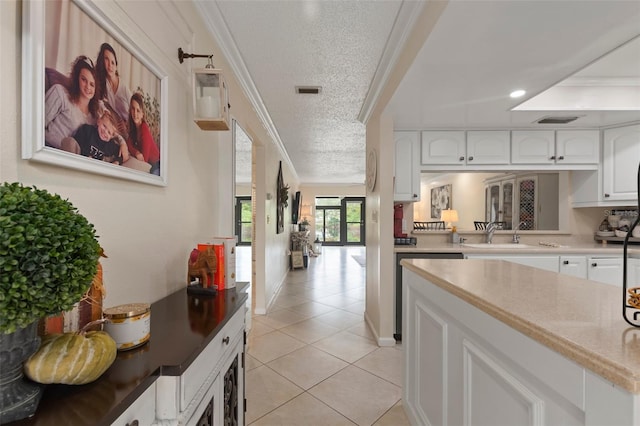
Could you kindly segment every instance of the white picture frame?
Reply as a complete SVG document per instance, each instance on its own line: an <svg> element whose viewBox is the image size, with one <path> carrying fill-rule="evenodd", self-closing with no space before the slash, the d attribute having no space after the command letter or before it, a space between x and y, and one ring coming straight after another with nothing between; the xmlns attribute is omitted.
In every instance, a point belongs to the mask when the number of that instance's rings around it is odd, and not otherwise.
<svg viewBox="0 0 640 426"><path fill-rule="evenodd" d="M166 186L168 182L167 118L168 114L168 75L141 50L138 43L134 43L109 18L90 1L62 0L54 2L33 0L23 2L22 95L22 159L44 163L159 186ZM53 18L47 19L46 10L54 4L67 10L74 9L75 22L81 20L83 32L89 29L93 37L85 41L81 38L76 37L73 42L85 47L74 52L67 52L65 58L59 58L61 49L57 49L55 57L58 63L71 63L77 55L85 55L95 61L101 43L108 42L120 52L121 56L140 71L136 74L141 80L158 88L155 92L142 89L142 93L153 93L151 98L154 102L156 120L153 131L160 136L155 142L160 152L160 162L158 175L72 153L45 144L45 70L51 61L52 53L46 55L45 46L51 43L51 37L64 38L74 37L73 32L79 29L65 25L50 25ZM63 74L69 75L70 65L65 69L56 70ZM132 93L141 86L129 84ZM53 27L59 27L57 33Z"/></svg>

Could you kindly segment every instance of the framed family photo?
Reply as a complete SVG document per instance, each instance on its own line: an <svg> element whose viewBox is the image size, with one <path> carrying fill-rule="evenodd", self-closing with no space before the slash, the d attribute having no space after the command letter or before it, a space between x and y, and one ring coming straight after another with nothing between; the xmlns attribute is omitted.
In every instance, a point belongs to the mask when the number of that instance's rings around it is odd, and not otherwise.
<svg viewBox="0 0 640 426"><path fill-rule="evenodd" d="M167 146L167 75L144 52L140 46L144 41L135 43L93 3L77 0L55 0L51 1L24 1L23 9L22 157L26 159L159 186L167 186L168 153Z"/></svg>

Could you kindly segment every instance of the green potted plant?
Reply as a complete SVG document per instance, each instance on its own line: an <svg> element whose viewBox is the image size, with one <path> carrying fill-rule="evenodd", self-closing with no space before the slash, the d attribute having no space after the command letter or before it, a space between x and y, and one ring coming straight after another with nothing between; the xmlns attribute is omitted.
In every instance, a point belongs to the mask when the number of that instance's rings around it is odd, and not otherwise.
<svg viewBox="0 0 640 426"><path fill-rule="evenodd" d="M0 415L4 423L30 416L34 413L40 398L41 387L21 378L22 370L18 365L38 349L37 324L40 318L70 310L82 297L89 288L96 273L100 250L93 225L68 201L46 191L16 183L5 183L0 186L0 279L0 357L3 361L0 365ZM16 407L15 400L24 401L22 405Z"/></svg>

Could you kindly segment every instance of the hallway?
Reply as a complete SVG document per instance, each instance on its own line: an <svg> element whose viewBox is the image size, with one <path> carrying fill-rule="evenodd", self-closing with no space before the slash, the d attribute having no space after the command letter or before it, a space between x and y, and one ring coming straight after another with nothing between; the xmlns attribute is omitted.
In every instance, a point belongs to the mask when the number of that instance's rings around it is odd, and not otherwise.
<svg viewBox="0 0 640 426"><path fill-rule="evenodd" d="M365 269L361 260L365 254L365 247L324 247L320 256L309 259L309 268L290 270L273 306L267 315L254 315L247 343L246 372L247 425L386 425L400 426L409 424L401 404L403 355L400 344L395 347L378 347L364 322L365 294Z"/></svg>

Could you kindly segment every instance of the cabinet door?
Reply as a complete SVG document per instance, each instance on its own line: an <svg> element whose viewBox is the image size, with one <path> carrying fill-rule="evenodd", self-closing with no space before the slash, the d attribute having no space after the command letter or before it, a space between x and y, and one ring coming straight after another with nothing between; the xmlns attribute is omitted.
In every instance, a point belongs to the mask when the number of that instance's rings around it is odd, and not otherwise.
<svg viewBox="0 0 640 426"><path fill-rule="evenodd" d="M489 184L486 188L486 198L485 205L486 203L485 221L492 222L499 221L500 209L500 183Z"/></svg>
<svg viewBox="0 0 640 426"><path fill-rule="evenodd" d="M627 288L640 287L640 259L630 258L627 261Z"/></svg>
<svg viewBox="0 0 640 426"><path fill-rule="evenodd" d="M597 130L560 130L556 132L556 162L559 164L598 164L600 157L600 132Z"/></svg>
<svg viewBox="0 0 640 426"><path fill-rule="evenodd" d="M468 131L466 144L467 164L509 164L510 158L510 136L509 131Z"/></svg>
<svg viewBox="0 0 640 426"><path fill-rule="evenodd" d="M613 129L608 129L604 131L603 147L603 182L604 200L637 200L637 178L640 156L640 125L629 126Z"/></svg>
<svg viewBox="0 0 640 426"><path fill-rule="evenodd" d="M588 260L588 279L617 286L622 287L622 278L623 262L621 257L615 258L590 257Z"/></svg>
<svg viewBox="0 0 640 426"><path fill-rule="evenodd" d="M466 152L465 131L422 131L421 156L421 163L425 165L434 165L443 164L461 166L465 166Z"/></svg>
<svg viewBox="0 0 640 426"><path fill-rule="evenodd" d="M513 220L513 216L514 208L513 204L514 196L514 188L515 180L506 180L501 183L501 212L500 221L505 222L505 229L509 230L514 228Z"/></svg>
<svg viewBox="0 0 640 426"><path fill-rule="evenodd" d="M530 177L517 178L517 211L516 220L520 223L524 222L520 227L521 230L537 230L537 192L538 190L537 179L534 175Z"/></svg>
<svg viewBox="0 0 640 426"><path fill-rule="evenodd" d="M517 164L555 164L555 148L554 131L547 131L523 130L521 131L512 131L511 136L512 163Z"/></svg>
<svg viewBox="0 0 640 426"><path fill-rule="evenodd" d="M245 395L244 384L244 362L243 360L244 344L240 339L235 345L228 357L223 362L221 371L219 377L219 382L217 390L217 398L214 397L218 402L214 409L214 424L225 425L244 425L244 399Z"/></svg>
<svg viewBox="0 0 640 426"><path fill-rule="evenodd" d="M395 143L395 163L394 186L394 201L405 201L412 202L420 200L419 140L419 132L400 131L394 133Z"/></svg>
<svg viewBox="0 0 640 426"><path fill-rule="evenodd" d="M587 278L587 258L584 256L560 256L559 272L566 275L569 275L581 278Z"/></svg>

